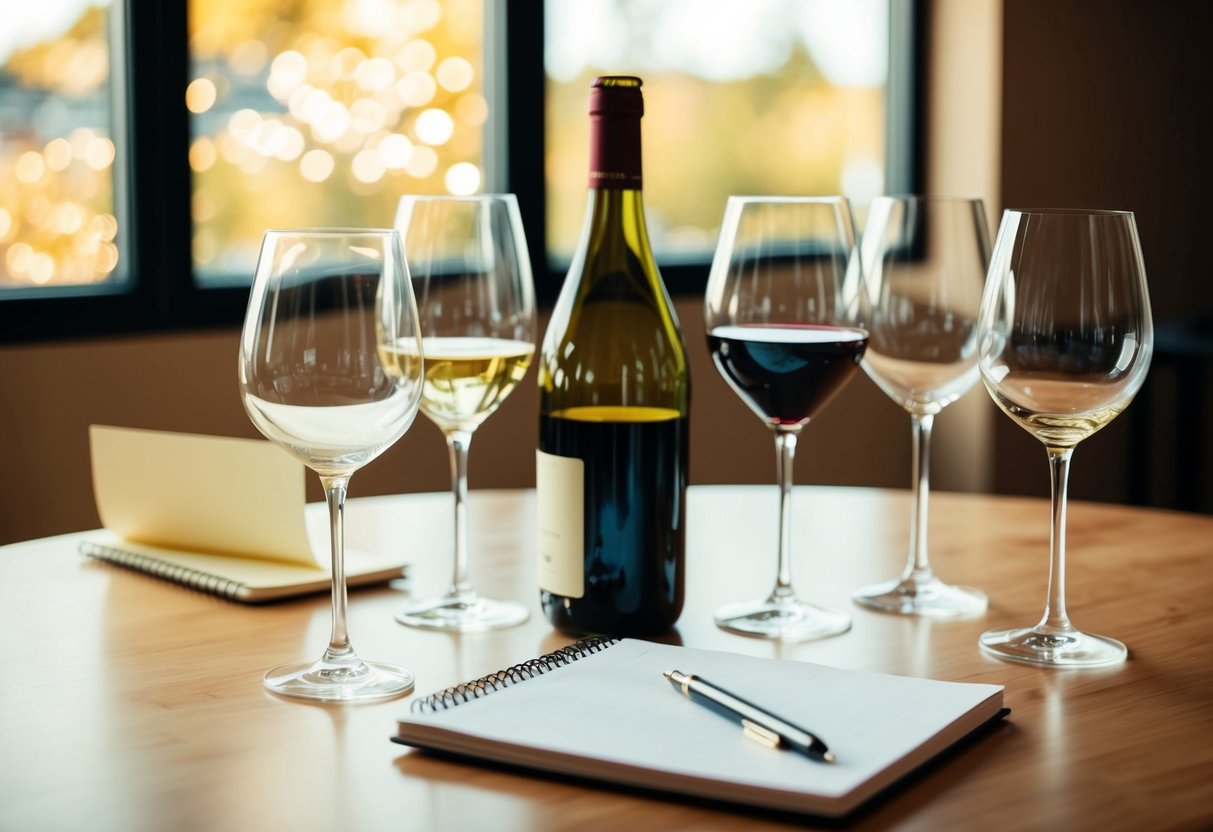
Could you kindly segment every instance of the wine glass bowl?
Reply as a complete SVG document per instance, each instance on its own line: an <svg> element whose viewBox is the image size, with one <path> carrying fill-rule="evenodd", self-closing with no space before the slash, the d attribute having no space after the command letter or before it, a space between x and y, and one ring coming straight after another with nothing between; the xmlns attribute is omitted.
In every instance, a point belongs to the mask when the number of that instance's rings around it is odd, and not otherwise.
<svg viewBox="0 0 1213 832"><path fill-rule="evenodd" d="M988 631L979 639L982 650L998 658L1053 667L1093 667L1123 663L1129 651L1119 640L1080 632L1069 620L1065 602L1066 535L1065 528L1069 465L1074 448L1121 413L1144 383L1153 347L1153 330L1145 271L1133 213L1115 211L1005 211L994 249L979 321L979 369L986 388L999 408L1021 427L1044 444L1050 464L1052 487L1052 527L1048 595L1044 615L1035 627Z"/></svg>
<svg viewBox="0 0 1213 832"><path fill-rule="evenodd" d="M242 400L251 421L265 437L304 462L321 477L329 510L332 564L332 629L328 647L320 660L282 666L266 672L263 682L268 689L283 696L324 701L367 701L398 696L412 689L415 676L405 668L362 660L352 648L347 632L343 537L343 509L350 476L391 446L412 424L420 402L422 365L416 307L398 234L389 229L320 229L266 232L251 289L240 345L239 378Z"/></svg>
<svg viewBox="0 0 1213 832"><path fill-rule="evenodd" d="M425 371L420 411L441 430L449 449L455 505L455 565L452 580L445 595L408 601L397 611L395 619L408 626L449 631L477 631L512 626L528 619L528 609L518 602L487 599L475 592L469 577L466 512L468 452L474 431L503 403L527 372L535 349L535 307L530 261L516 199L511 193L468 196L404 196L399 203L396 225L403 237L411 278L419 303Z"/></svg>
<svg viewBox="0 0 1213 832"><path fill-rule="evenodd" d="M790 510L795 449L800 432L856 373L868 340L864 298L850 202L840 197L733 197L729 198L704 300L708 347L721 376L774 435L778 459L779 535L776 584L769 597L729 604L715 611L716 624L727 631L759 637L804 640L839 634L850 628L850 617L844 610L812 604L797 597L791 583Z"/></svg>
<svg viewBox="0 0 1213 832"><path fill-rule="evenodd" d="M870 305L870 341L862 363L865 371L881 390L910 414L912 426L912 508L908 559L900 577L856 590L855 603L882 612L943 618L978 615L987 609L987 596L977 589L946 584L935 575L928 556L928 512L930 444L935 416L975 385L978 379L976 325L989 258L989 238L982 200L944 197L900 196L880 197L873 201L861 245L864 278Z"/></svg>

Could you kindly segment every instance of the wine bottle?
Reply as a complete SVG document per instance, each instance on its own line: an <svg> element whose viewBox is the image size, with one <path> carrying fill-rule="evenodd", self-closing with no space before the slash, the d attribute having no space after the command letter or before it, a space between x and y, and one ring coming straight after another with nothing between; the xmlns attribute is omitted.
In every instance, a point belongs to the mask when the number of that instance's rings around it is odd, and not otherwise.
<svg viewBox="0 0 1213 832"><path fill-rule="evenodd" d="M642 202L640 123L644 111L640 78L610 75L593 81L590 97L591 137L588 205L582 235L544 337L539 361L540 429L537 463L541 603L548 620L560 630L576 634L642 635L666 631L674 625L683 607L690 384L685 342L650 248Z"/></svg>

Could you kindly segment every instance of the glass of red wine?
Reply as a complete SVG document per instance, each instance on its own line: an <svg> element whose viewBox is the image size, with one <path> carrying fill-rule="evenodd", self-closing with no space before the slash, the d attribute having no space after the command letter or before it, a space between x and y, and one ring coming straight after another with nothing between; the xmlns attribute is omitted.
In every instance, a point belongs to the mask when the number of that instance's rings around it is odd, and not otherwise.
<svg viewBox="0 0 1213 832"><path fill-rule="evenodd" d="M850 629L850 615L842 609L811 604L797 597L791 581L790 515L795 449L800 432L858 371L868 340L866 307L852 209L843 197L734 197L729 198L706 290L705 317L709 351L726 382L773 433L778 457L779 516L778 565L775 587L767 598L728 604L715 612L715 623L724 630L752 636L790 640L807 640L839 634Z"/></svg>

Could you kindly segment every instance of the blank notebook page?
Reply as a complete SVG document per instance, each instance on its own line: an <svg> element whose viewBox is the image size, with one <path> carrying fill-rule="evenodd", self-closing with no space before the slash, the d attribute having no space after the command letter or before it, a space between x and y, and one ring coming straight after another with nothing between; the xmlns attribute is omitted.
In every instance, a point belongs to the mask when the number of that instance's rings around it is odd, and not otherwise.
<svg viewBox="0 0 1213 832"><path fill-rule="evenodd" d="M626 639L568 665L436 713L412 714L400 720L400 736L414 744L560 771L550 757L578 758L569 773L751 802L745 791L753 789L788 793L791 798L770 804L818 811L860 789L855 800L872 793L998 713L1002 687L945 682L833 668L794 661L766 659ZM686 699L662 675L673 669L697 675L820 736L838 758L832 765L796 753L768 748L744 736L738 724ZM620 772L636 768L649 774L643 778Z"/></svg>

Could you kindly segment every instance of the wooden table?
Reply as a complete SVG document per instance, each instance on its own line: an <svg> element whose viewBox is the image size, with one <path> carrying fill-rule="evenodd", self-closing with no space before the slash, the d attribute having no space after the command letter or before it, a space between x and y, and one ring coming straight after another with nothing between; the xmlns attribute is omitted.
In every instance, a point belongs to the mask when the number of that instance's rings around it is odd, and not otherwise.
<svg viewBox="0 0 1213 832"><path fill-rule="evenodd" d="M1049 511L1045 501L945 494L932 496L932 557L943 578L985 588L992 604L983 618L944 623L875 614L848 604L854 586L896 575L904 556L910 502L905 492L801 486L794 497L794 578L804 596L851 607L855 625L849 634L796 646L734 636L715 629L710 610L723 602L765 594L774 578L775 488L707 485L690 490L687 603L675 637L693 646L947 679L1004 684L1011 718L850 820L856 829L1209 829L1213 824L1213 525L1211 517L1076 502L1070 510L1069 610L1078 627L1123 639L1132 649L1129 663L1112 670L1058 672L1005 663L982 656L975 643L983 629L1033 624L1044 608ZM79 557L74 534L0 548L5 673L0 692L0 830L370 829L766 829L795 820L471 766L415 753L387 741L409 698L358 707L296 704L263 692L260 675L271 664L318 656L328 636L329 601L316 597L261 608L241 606ZM351 634L362 656L402 662L414 670L424 694L568 643L544 622L536 604L534 493L478 491L471 496L473 576L481 592L527 601L534 614L526 625L493 633L457 636L406 629L391 619L402 594L386 587L351 593ZM400 547L414 565L413 592L441 592L449 578L452 542L449 494L352 500L346 517L350 545Z"/></svg>

